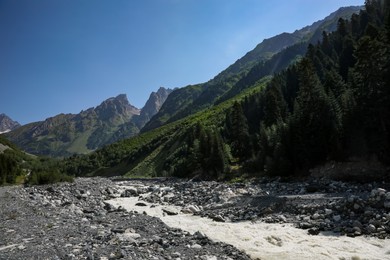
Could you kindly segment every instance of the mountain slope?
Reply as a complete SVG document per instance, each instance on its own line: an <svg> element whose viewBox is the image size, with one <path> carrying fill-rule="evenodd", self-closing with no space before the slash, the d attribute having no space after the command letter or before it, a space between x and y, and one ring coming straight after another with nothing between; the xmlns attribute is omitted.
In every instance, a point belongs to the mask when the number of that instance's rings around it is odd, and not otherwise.
<svg viewBox="0 0 390 260"><path fill-rule="evenodd" d="M44 121L31 123L21 127L7 134L8 138L26 151L33 154L55 156L68 156L73 154L88 153L96 149L119 140L133 136L139 133L140 129L160 108L172 90L163 88L160 88L157 92L153 92L142 110L135 107L130 104L125 94L121 94L116 97L110 98L102 102L99 106L82 111L78 114L62 114L49 118Z"/></svg>
<svg viewBox="0 0 390 260"><path fill-rule="evenodd" d="M57 156L63 156L75 153L84 153L89 152L110 141L111 135L118 130L120 126L130 121L133 116L139 114L139 110L128 103L126 95L120 95L115 98L108 99L95 108L91 108L76 114L62 114L49 118L44 121L28 124L17 129L7 134L8 138L28 152L34 154ZM132 136L130 132L127 137Z"/></svg>
<svg viewBox="0 0 390 260"><path fill-rule="evenodd" d="M353 13L357 13L363 7L346 7L340 9L323 19L292 33L284 33L265 40L214 78L206 83L200 84L195 88L191 86L175 90L173 94L168 99L165 104L156 116L146 124L142 132L145 132L167 123L174 121L211 106L217 101L219 102L233 96L246 87L239 81L249 73L253 67L263 67L260 78L280 71L299 58L305 53L307 45L311 42L316 42L321 39L323 31L334 31L337 26L337 22L339 18L350 18ZM184 96L186 101L183 105L177 96ZM222 100L218 100L223 96L225 96ZM287 47L296 46L293 48L287 48ZM229 90L233 92L228 94Z"/></svg>
<svg viewBox="0 0 390 260"><path fill-rule="evenodd" d="M244 89L237 95L211 107L138 136L115 143L87 156L74 157L66 161L68 173L86 175L109 175L116 174L160 176L197 177L208 179L230 178L250 173L257 175L286 176L290 177L307 175L311 168L330 161L335 165L353 159L352 163L357 160L372 160L377 164L390 165L390 93L389 84L390 36L389 29L390 7L387 1L385 10L379 1L368 1L366 10L348 20L339 19L336 32L324 34L324 40L314 45L310 45L304 56L298 61L276 75L271 79L267 78ZM340 178L353 178L340 167L336 167L335 177ZM385 179L390 177L385 165L375 175ZM370 170L363 173L363 179L372 176Z"/></svg>
<svg viewBox="0 0 390 260"><path fill-rule="evenodd" d="M3 113L1 114L0 115L0 134L8 132L13 130L21 126L18 122L14 121L9 117Z"/></svg>

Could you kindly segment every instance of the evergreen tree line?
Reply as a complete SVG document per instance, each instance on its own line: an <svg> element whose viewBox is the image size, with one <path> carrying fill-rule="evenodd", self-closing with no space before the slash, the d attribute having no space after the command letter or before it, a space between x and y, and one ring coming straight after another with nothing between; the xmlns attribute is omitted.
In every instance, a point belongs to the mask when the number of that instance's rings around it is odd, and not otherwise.
<svg viewBox="0 0 390 260"><path fill-rule="evenodd" d="M242 101L236 102L226 114L225 123L216 123L219 127L197 125L188 131L185 144L167 159L165 169L168 173L178 176L200 173L211 178L217 178L234 165L243 166L245 171L260 172L272 175L289 175L305 173L310 168L330 160L343 161L353 157L368 159L374 157L386 164L390 164L390 89L389 80L390 40L389 1L370 0L365 3L366 9L352 16L351 20L339 19L337 31L329 34L324 31L322 41L315 44L310 44L304 57L283 71L275 75L265 90L248 96ZM265 75L260 70L257 80L253 72L248 77L250 82L255 82Z"/></svg>
<svg viewBox="0 0 390 260"><path fill-rule="evenodd" d="M390 106L389 63L390 59L389 14L389 1L366 1L366 9L352 16L350 21L342 19L338 21L338 30L331 34L323 33L323 40L315 45L310 45L304 58L281 73L275 75L265 91L247 98L242 102L234 105L227 117L225 138L232 148L232 154L242 160L248 170L266 172L270 174L286 175L304 172L309 168L329 160L343 161L352 157L369 158L374 157L387 164L390 162ZM233 119L236 124L230 124Z"/></svg>

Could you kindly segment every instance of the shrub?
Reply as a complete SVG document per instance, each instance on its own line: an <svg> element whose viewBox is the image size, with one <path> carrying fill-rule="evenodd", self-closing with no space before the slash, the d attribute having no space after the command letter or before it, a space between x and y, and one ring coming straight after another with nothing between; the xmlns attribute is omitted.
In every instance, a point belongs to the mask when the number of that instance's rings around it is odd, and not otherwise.
<svg viewBox="0 0 390 260"><path fill-rule="evenodd" d="M39 185L50 184L60 182L73 182L73 177L59 172L54 170L51 171L38 171L31 173L30 177L28 178L27 183L29 185Z"/></svg>

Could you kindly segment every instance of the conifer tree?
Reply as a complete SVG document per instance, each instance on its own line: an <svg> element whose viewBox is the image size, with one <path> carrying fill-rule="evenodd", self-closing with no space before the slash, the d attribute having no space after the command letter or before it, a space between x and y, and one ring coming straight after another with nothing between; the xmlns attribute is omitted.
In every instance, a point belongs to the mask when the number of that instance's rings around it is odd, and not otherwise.
<svg viewBox="0 0 390 260"><path fill-rule="evenodd" d="M241 104L235 101L231 110L227 115L227 122L229 134L231 142L230 144L233 156L239 158L240 160L248 158L252 155L251 145L250 140L248 123L243 111Z"/></svg>

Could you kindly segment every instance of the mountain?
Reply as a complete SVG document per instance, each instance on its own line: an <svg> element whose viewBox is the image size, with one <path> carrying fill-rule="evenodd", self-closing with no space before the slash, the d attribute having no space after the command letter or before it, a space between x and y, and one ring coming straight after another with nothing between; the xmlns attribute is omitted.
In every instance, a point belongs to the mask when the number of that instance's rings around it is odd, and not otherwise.
<svg viewBox="0 0 390 260"><path fill-rule="evenodd" d="M3 113L1 114L0 115L0 134L5 133L6 133L15 129L21 126L17 121L13 121L12 119Z"/></svg>
<svg viewBox="0 0 390 260"><path fill-rule="evenodd" d="M157 114L168 97L173 90L168 88L160 87L157 92L152 92L149 97L149 98L142 109L141 110L140 114L134 121L138 128L140 129L156 114Z"/></svg>
<svg viewBox="0 0 390 260"><path fill-rule="evenodd" d="M103 101L99 106L82 111L78 114L60 114L42 121L28 124L8 133L6 138L8 138L27 152L33 154L55 156L66 156L77 154L88 153L103 146L125 138L128 138L139 133L141 127L156 113L172 90L161 88L156 93L152 93L144 108L141 110L131 105L128 100L126 94L121 94Z"/></svg>
<svg viewBox="0 0 390 260"><path fill-rule="evenodd" d="M170 176L203 179L231 179L246 176L280 176L292 179L308 175L314 167L328 171L337 178L354 180L355 173L360 173L362 179L375 175L379 178L389 179L390 151L390 91L389 87L390 34L389 29L390 7L388 1L374 1L366 1L366 8L346 19L337 19L336 31L322 33L322 40L309 45L302 57L272 77L264 77L257 73L248 73L239 79L245 87L232 96L205 109L176 120L153 129L131 138L114 143L96 151L90 155L73 157L65 161L66 170L69 174L82 175ZM191 106L191 97L200 97L203 91L203 85L191 85L173 92L161 108L178 109L180 105ZM383 166L359 170L359 165L381 165ZM152 120L157 118L164 122L157 114ZM177 102L167 102L173 98ZM259 66L258 71L265 66Z"/></svg>
<svg viewBox="0 0 390 260"><path fill-rule="evenodd" d="M220 102L233 96L254 83L251 79L250 85L245 83L246 77L248 75L253 78L253 73L257 79L279 72L284 69L290 64L302 57L306 51L308 44L313 43L317 43L322 37L323 31L330 32L336 30L339 17L349 19L354 13L358 13L363 7L359 6L351 7L343 7L323 19L292 33L283 33L265 40L260 43L256 47L208 82L196 85L192 85L175 90L155 117L146 124L142 131L143 132L153 129L167 123L173 122L189 115L210 107L216 102Z"/></svg>

